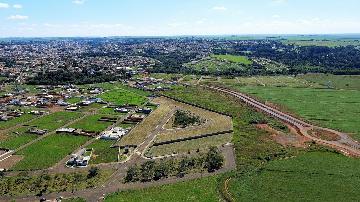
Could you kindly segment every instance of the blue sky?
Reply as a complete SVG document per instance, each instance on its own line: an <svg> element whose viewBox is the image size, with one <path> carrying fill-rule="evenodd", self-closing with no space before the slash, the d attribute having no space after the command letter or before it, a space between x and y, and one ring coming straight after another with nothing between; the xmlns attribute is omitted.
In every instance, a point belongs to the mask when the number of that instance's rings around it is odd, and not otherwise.
<svg viewBox="0 0 360 202"><path fill-rule="evenodd" d="M345 33L360 33L360 0L355 0L0 0L0 37L66 36L120 36L195 35L236 34L322 34Z"/></svg>

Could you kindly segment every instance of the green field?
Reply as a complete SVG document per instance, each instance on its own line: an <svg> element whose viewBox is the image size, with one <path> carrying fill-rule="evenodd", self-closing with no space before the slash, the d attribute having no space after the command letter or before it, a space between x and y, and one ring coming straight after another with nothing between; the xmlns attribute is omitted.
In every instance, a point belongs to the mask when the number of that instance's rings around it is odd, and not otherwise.
<svg viewBox="0 0 360 202"><path fill-rule="evenodd" d="M28 121L29 121L36 117L33 115L27 114L25 114L21 116L10 120L8 121L0 121L0 130L10 128Z"/></svg>
<svg viewBox="0 0 360 202"><path fill-rule="evenodd" d="M227 55L212 55L211 57L215 58L219 60L223 60L235 63L240 63L246 65L251 65L253 62L246 56Z"/></svg>
<svg viewBox="0 0 360 202"><path fill-rule="evenodd" d="M47 137L31 145L16 153L18 155L22 155L25 157L20 162L15 165L12 169L17 170L30 170L43 169L52 166L65 157L73 152L79 147L86 142L89 138L88 137L67 135L58 134L54 134Z"/></svg>
<svg viewBox="0 0 360 202"><path fill-rule="evenodd" d="M268 164L261 170L239 179L231 181L230 186L232 195L236 198L236 201L358 201L359 194L358 190L358 186L360 182L360 169L359 171L360 161L357 159L349 158L339 154L320 152L309 152L295 158L284 160L273 161Z"/></svg>
<svg viewBox="0 0 360 202"><path fill-rule="evenodd" d="M273 87L254 87L239 87L236 89L249 94L258 97L264 101L269 101L278 105L287 111L294 113L313 123L326 127L338 130L352 134L354 138L360 140L360 119L358 118L360 113L360 95L359 91L347 90L316 89L306 88L295 88L283 87L279 88Z"/></svg>
<svg viewBox="0 0 360 202"><path fill-rule="evenodd" d="M321 40L309 39L306 39L302 40L283 40L282 42L285 44L293 45L298 46L316 46L335 47L349 46L351 45L356 46L360 46L360 41L352 40L331 40L325 39Z"/></svg>
<svg viewBox="0 0 360 202"><path fill-rule="evenodd" d="M105 130L108 127L114 123L110 122L106 122L100 121L98 120L103 116L101 115L90 115L80 120L69 126L69 127L77 129L80 129L88 131L97 132L101 132Z"/></svg>
<svg viewBox="0 0 360 202"><path fill-rule="evenodd" d="M356 75L355 76L349 75L341 75L321 74L306 74L299 77L301 78L308 81L309 82L316 83L320 85L325 88L345 89L354 90L360 90L360 76Z"/></svg>
<svg viewBox="0 0 360 202"><path fill-rule="evenodd" d="M191 201L195 202L204 201L202 202L216 201L220 201L220 197L217 191L217 176L213 177L208 177L200 179L183 182L178 183L174 184L148 188L146 189L125 191L112 194L108 195L105 199L106 202L118 202L123 201L130 202L149 201L158 202L181 201L191 202Z"/></svg>
<svg viewBox="0 0 360 202"><path fill-rule="evenodd" d="M5 140L0 141L0 148L4 148L13 150L18 148L23 145L32 141L39 137L38 135L31 134L27 134L21 133L19 135L13 134L9 135Z"/></svg>
<svg viewBox="0 0 360 202"><path fill-rule="evenodd" d="M121 89L113 89L115 90L111 90L105 93L100 95L99 97L103 99L104 101L113 103L117 105L123 105L127 104L140 105L144 104L147 100L143 95L127 90Z"/></svg>
<svg viewBox="0 0 360 202"><path fill-rule="evenodd" d="M118 158L118 152L119 154L118 148L110 148L115 142L116 141L100 140L101 139L97 140L93 143L86 147L89 148L93 148L93 152L92 157L90 161L90 164L95 164L106 163L117 162Z"/></svg>
<svg viewBox="0 0 360 202"><path fill-rule="evenodd" d="M55 130L68 123L72 120L74 120L77 118L81 117L81 115L80 113L70 112L56 112L42 117L33 121L29 122L30 123L26 124L32 127L36 127L40 129L45 129L51 131Z"/></svg>

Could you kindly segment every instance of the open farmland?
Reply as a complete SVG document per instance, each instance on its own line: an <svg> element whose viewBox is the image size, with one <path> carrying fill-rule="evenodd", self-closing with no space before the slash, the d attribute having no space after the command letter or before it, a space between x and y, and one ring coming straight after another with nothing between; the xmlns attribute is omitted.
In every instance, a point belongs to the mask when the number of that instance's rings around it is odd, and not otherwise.
<svg viewBox="0 0 360 202"><path fill-rule="evenodd" d="M76 149L86 142L89 138L88 137L67 135L57 134L53 134L31 145L16 153L16 155L21 155L25 157L11 169L18 170L28 170L43 169L52 166L63 158L71 153Z"/></svg>
<svg viewBox="0 0 360 202"><path fill-rule="evenodd" d="M358 91L348 90L315 89L309 88L295 88L283 87L279 88L273 87L249 87L237 87L238 90L259 98L264 101L276 104L281 108L294 114L298 115L303 118L318 125L349 133L356 139L360 140L360 123L358 117L360 113L360 94Z"/></svg>
<svg viewBox="0 0 360 202"><path fill-rule="evenodd" d="M359 170L360 162L356 159L349 158L339 154L323 152L310 152L297 157L284 160L278 160L270 162L261 170L239 179L230 181L230 191L237 201L287 201L290 199L295 199L299 201L358 201L358 187L360 180L357 176L360 175Z"/></svg>
<svg viewBox="0 0 360 202"><path fill-rule="evenodd" d="M217 183L218 177L208 177L200 179L185 182L181 182L174 184L148 188L143 189L139 190L132 190L120 192L108 195L105 199L106 202L116 202L125 201L123 202L150 201L164 202L173 201L178 201L197 202L201 201L205 202L212 201L219 201L220 197L217 191Z"/></svg>
<svg viewBox="0 0 360 202"><path fill-rule="evenodd" d="M360 76L358 75L341 75L321 74L306 74L299 77L301 78L308 81L319 85L325 88L343 89L354 90L360 90Z"/></svg>

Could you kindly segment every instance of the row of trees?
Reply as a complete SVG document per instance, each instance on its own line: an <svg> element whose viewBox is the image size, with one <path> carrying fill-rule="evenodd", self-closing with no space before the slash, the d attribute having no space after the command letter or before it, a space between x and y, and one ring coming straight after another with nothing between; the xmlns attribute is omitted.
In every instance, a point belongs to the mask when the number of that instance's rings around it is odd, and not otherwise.
<svg viewBox="0 0 360 202"><path fill-rule="evenodd" d="M148 182L154 180L158 180L169 177L173 176L182 177L188 174L186 173L199 171L202 172L206 170L209 172L213 172L221 168L223 164L224 159L217 147L211 147L207 153L196 157L186 157L179 160L169 159L171 160L161 160L160 162L152 161L148 161L139 166L137 165L129 168L125 177L125 182L135 182L139 181L144 182Z"/></svg>

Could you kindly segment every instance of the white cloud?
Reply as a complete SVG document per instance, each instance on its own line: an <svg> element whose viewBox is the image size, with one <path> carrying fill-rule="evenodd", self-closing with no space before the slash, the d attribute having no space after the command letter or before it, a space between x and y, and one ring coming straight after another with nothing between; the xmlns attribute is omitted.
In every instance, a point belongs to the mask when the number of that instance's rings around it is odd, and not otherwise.
<svg viewBox="0 0 360 202"><path fill-rule="evenodd" d="M85 3L87 1L85 0L73 0L72 3L79 5L81 5Z"/></svg>
<svg viewBox="0 0 360 202"><path fill-rule="evenodd" d="M26 20L30 17L22 15L21 15L14 15L10 16L6 19L11 20Z"/></svg>
<svg viewBox="0 0 360 202"><path fill-rule="evenodd" d="M9 8L10 7L9 4L5 3L0 3L0 8Z"/></svg>
<svg viewBox="0 0 360 202"><path fill-rule="evenodd" d="M272 0L273 3L280 4L286 3L289 1L287 0Z"/></svg>
<svg viewBox="0 0 360 202"><path fill-rule="evenodd" d="M20 4L15 4L14 3L13 8L18 9L20 9L24 7Z"/></svg>
<svg viewBox="0 0 360 202"><path fill-rule="evenodd" d="M226 7L222 6L216 6L212 8L212 10L221 11L225 11L228 9Z"/></svg>

